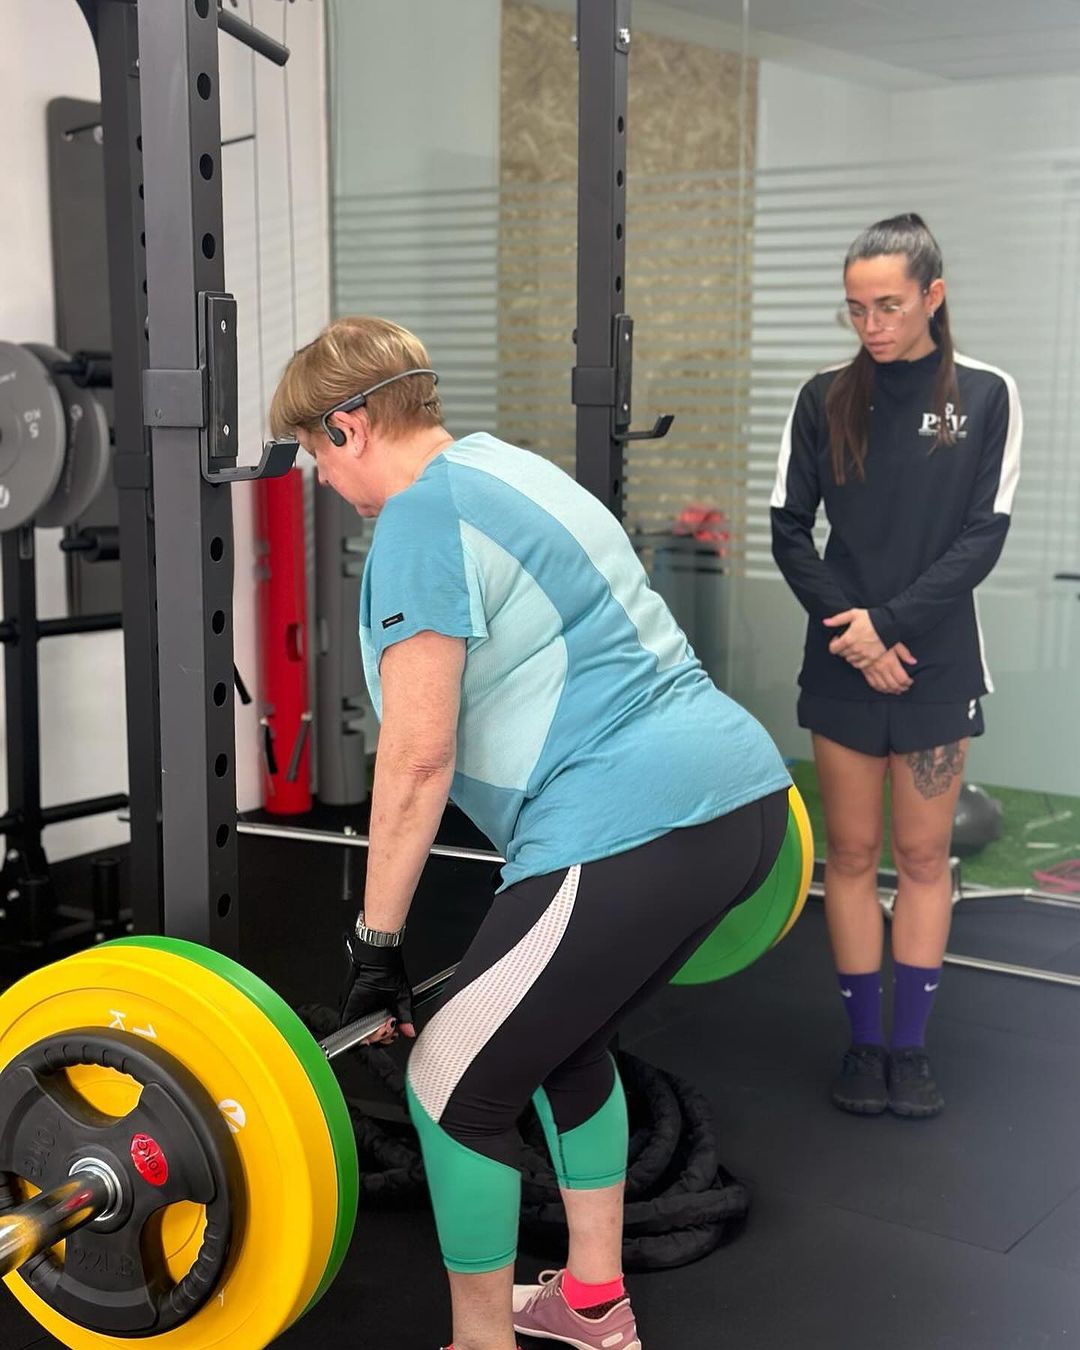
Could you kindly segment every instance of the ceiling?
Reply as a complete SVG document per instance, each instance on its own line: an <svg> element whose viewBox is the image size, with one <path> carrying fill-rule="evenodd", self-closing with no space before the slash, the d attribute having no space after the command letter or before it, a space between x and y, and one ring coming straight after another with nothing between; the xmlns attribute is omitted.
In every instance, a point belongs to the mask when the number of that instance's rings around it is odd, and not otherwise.
<svg viewBox="0 0 1080 1350"><path fill-rule="evenodd" d="M968 80L1055 74L1080 74L1080 0L749 0L750 29L796 44L807 44L939 79ZM664 0L665 6L728 24L742 24L744 0Z"/></svg>

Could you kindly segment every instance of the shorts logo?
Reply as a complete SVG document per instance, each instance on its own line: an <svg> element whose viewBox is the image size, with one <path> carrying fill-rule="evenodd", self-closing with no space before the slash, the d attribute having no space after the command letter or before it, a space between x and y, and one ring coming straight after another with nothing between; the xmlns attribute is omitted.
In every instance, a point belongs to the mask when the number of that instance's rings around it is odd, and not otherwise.
<svg viewBox="0 0 1080 1350"><path fill-rule="evenodd" d="M968 713L969 720L974 720L977 713L977 700L972 700L970 701Z"/></svg>
<svg viewBox="0 0 1080 1350"><path fill-rule="evenodd" d="M382 620L382 628L387 629L404 621L404 613L398 613Z"/></svg>

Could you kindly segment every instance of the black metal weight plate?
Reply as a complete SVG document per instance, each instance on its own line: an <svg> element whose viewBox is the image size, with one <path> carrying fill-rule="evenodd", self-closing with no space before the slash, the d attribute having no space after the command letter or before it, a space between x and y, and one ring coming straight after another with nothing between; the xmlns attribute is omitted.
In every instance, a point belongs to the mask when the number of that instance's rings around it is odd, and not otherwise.
<svg viewBox="0 0 1080 1350"><path fill-rule="evenodd" d="M65 352L44 344L26 343L26 348L46 366L61 398L66 422L66 444L64 466L53 494L35 516L35 524L42 527L64 527L74 524L87 510L98 496L107 479L111 463L110 433L104 409L92 390L79 387L71 375L56 374L54 366L71 360Z"/></svg>
<svg viewBox="0 0 1080 1350"><path fill-rule="evenodd" d="M12 530L32 520L52 496L64 467L66 440L64 412L60 395L41 361L23 346L0 341L0 531Z"/></svg>
<svg viewBox="0 0 1080 1350"><path fill-rule="evenodd" d="M66 1319L95 1332L120 1337L162 1335L193 1317L218 1288L229 1258L234 1216L243 1210L243 1186L236 1146L219 1108L197 1077L159 1047L128 1032L83 1027L41 1040L15 1057L0 1074L0 1175L10 1207L20 1202L22 1181L46 1191L67 1181L79 1164L102 1163L119 1179L121 1195L115 1212L73 1233L64 1243L62 1260L47 1251L29 1261L19 1273L38 1297ZM202 1206L207 1217L195 1261L179 1281L171 1279L160 1239L163 1210L181 1203ZM132 1079L140 1090L136 1105L119 1117L100 1111L77 1090L66 1071L92 1065Z"/></svg>

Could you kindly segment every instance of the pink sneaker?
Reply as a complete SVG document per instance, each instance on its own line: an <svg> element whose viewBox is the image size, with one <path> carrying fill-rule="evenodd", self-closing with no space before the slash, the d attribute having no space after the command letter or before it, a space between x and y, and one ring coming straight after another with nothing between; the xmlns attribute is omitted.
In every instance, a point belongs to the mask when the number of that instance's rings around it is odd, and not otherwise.
<svg viewBox="0 0 1080 1350"><path fill-rule="evenodd" d="M515 1285L513 1292L514 1327L517 1332L537 1338L558 1341L581 1350L642 1350L629 1298L623 1299L601 1318L593 1320L582 1316L569 1307L562 1293L562 1271L541 1272L539 1285Z"/></svg>

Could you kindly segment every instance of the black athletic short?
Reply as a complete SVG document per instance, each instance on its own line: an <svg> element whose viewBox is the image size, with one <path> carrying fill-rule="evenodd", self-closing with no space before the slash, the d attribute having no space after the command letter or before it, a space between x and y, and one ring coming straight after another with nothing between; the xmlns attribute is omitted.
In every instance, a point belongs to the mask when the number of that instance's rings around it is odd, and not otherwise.
<svg viewBox="0 0 1080 1350"><path fill-rule="evenodd" d="M984 722L980 702L977 698L965 703L909 703L902 694L862 701L829 698L802 692L798 701L798 722L800 726L859 753L876 757L924 751L983 734Z"/></svg>

